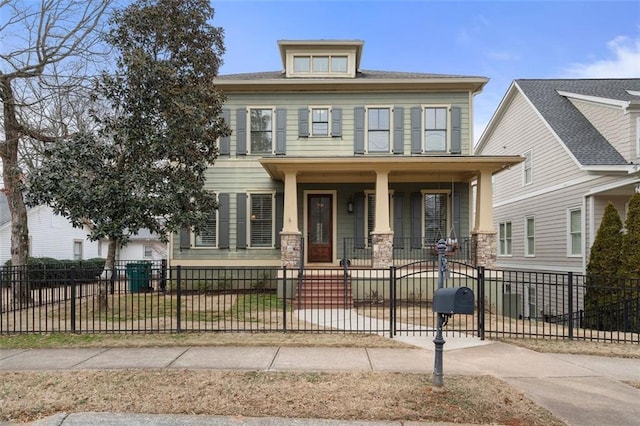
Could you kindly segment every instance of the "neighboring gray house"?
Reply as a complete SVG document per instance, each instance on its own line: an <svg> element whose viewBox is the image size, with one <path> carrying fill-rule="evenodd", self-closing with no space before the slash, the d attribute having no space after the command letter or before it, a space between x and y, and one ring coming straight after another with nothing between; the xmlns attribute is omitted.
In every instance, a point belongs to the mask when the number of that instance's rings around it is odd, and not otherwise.
<svg viewBox="0 0 640 426"><path fill-rule="evenodd" d="M498 231L497 267L584 273L589 253L607 203L612 202L617 208L624 222L629 197L636 191L640 191L640 79L592 79L563 80L514 80L479 141L475 153L479 155L520 155L526 157L523 163L494 177L493 205L495 226Z"/></svg>

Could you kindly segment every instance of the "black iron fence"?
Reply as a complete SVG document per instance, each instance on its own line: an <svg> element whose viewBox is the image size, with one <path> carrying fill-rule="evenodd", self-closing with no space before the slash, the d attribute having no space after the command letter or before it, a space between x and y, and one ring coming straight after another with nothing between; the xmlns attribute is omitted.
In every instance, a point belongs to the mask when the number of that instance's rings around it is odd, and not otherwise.
<svg viewBox="0 0 640 426"><path fill-rule="evenodd" d="M438 272L437 261L425 259L386 269L373 269L349 266L337 269L232 268L167 267L165 263L131 262L116 265L112 270L48 268L4 267L0 269L0 334L58 332L89 333L134 333L206 331L383 333L392 337L399 334L435 335L436 315L432 310L433 295L437 288ZM467 335L481 338L518 337L607 341L640 343L640 280L602 277L587 277L579 274L499 270L472 267L449 257L444 287L469 287L475 295L474 315L453 315L444 329L445 335Z"/></svg>

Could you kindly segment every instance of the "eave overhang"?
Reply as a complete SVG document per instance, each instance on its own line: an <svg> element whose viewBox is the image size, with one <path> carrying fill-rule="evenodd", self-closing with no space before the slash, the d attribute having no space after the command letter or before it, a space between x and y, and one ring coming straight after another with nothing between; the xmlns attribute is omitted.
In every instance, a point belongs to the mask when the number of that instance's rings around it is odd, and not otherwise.
<svg viewBox="0 0 640 426"><path fill-rule="evenodd" d="M280 181L284 180L286 174L295 174L298 183L370 183L375 181L377 172L388 172L389 182L468 182L474 179L481 173L489 173L493 174L524 161L524 157L516 156L431 156L425 157L364 156L360 157L263 157L259 161L272 178Z"/></svg>

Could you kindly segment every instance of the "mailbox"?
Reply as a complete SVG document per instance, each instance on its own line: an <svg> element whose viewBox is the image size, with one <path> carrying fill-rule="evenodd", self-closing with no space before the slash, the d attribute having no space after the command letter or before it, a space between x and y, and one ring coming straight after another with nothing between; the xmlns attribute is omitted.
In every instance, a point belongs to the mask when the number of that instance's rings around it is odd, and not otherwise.
<svg viewBox="0 0 640 426"><path fill-rule="evenodd" d="M452 288L440 288L435 291L433 299L433 311L437 313L448 314L468 314L470 315L474 313L474 295L472 290L467 287L454 287Z"/></svg>

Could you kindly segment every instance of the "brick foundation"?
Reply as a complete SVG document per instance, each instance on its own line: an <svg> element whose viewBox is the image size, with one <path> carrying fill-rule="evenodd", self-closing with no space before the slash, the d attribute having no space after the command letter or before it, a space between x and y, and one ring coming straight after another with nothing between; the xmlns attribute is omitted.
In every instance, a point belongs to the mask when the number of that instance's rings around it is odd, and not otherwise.
<svg viewBox="0 0 640 426"><path fill-rule="evenodd" d="M471 255L473 264L477 266L483 266L489 268L494 268L497 257L497 236L495 232L491 233L476 233L472 234L472 251Z"/></svg>
<svg viewBox="0 0 640 426"><path fill-rule="evenodd" d="M371 233L372 245L372 268L389 268L393 263L393 232L389 233Z"/></svg>
<svg viewBox="0 0 640 426"><path fill-rule="evenodd" d="M302 261L301 254L302 234L299 232L280 232L281 244L281 263L283 267L292 268L294 269L299 267Z"/></svg>

